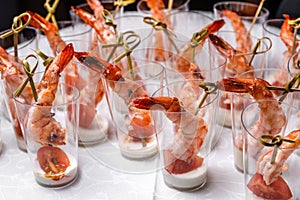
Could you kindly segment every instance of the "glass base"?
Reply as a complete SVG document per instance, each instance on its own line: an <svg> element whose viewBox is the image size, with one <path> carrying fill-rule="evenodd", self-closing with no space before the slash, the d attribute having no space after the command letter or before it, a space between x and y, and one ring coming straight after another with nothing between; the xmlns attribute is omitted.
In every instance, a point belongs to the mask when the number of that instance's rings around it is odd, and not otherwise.
<svg viewBox="0 0 300 200"><path fill-rule="evenodd" d="M40 182L36 177L36 182L40 185L47 188L57 189L61 189L69 186L74 183L77 180L78 176L78 172L73 178L66 182L64 182L60 184L46 184L42 182Z"/></svg>
<svg viewBox="0 0 300 200"><path fill-rule="evenodd" d="M17 139L17 145L20 150L26 153L27 153L27 150L26 145L24 139L25 138L19 137L17 135L16 141Z"/></svg>

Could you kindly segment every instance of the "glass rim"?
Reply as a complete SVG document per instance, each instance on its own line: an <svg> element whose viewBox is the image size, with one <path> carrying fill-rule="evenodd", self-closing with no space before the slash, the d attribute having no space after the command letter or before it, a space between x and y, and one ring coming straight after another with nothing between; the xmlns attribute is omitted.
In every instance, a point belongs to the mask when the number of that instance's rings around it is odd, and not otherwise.
<svg viewBox="0 0 300 200"><path fill-rule="evenodd" d="M201 16L206 18L212 20L211 22L213 22L214 18L198 10L187 10L189 11L183 10L175 10L175 11L168 14L164 17L164 19L171 16L175 15L179 13L190 13L197 14L201 15Z"/></svg>
<svg viewBox="0 0 300 200"><path fill-rule="evenodd" d="M215 3L213 6L213 10L218 11L220 10L216 8L221 5L227 5L225 4L229 5L231 4L232 5L238 5L249 6L258 8L259 5L252 3L248 2L234 1L220 1L222 2ZM257 19L263 18L267 18L269 16L270 12L266 7L262 7L261 11L260 12L261 15L258 16ZM244 15L240 16L242 20L243 19L245 20L249 20L253 19L254 16L242 16Z"/></svg>
<svg viewBox="0 0 300 200"><path fill-rule="evenodd" d="M24 30L31 30L35 32L35 36L32 38L24 42L26 44L19 43L18 46L20 45L20 47L18 47L18 50L21 50L25 48L29 45L32 44L33 41L37 39L39 30L31 26L27 26L22 30L26 29ZM1 30L0 35L7 32L8 31L12 30L11 29L7 29L2 31ZM9 51L6 51L10 54L14 52L14 50L13 49ZM7 47L9 48L14 48L12 45L11 47ZM6 38L2 39L0 40L6 40L4 39ZM22 31L21 32L22 34Z"/></svg>
<svg viewBox="0 0 300 200"><path fill-rule="evenodd" d="M150 77L146 79L137 80L133 80L133 81L138 83L139 82L141 82L149 80L155 78L157 78L164 73L165 69L164 65L160 63L160 62L142 59L134 59L133 62L134 63L136 62L138 65L138 62L146 62L141 65L144 67L148 67L144 65L147 65L148 63L155 64L155 66L160 68L161 69L158 74L155 75L155 77ZM124 82L125 84L125 81L123 80L119 81L121 80L112 80L106 79L104 76L104 80L110 82ZM129 74L129 71L126 71L124 74L122 71L122 76L124 79L123 75L125 74ZM114 62L111 64L116 65L122 61L120 61L116 63ZM137 68L139 68L139 66L135 66L137 67L134 67L134 69ZM126 78L126 80L128 80L132 81L131 79ZM153 67L152 65L151 67ZM143 85L142 83L141 85Z"/></svg>
<svg viewBox="0 0 300 200"><path fill-rule="evenodd" d="M71 93L72 98L71 99L67 99L67 102L56 105L46 106L41 106L34 103L28 104L29 103L25 103L19 100L19 97L16 97L12 96L12 99L16 102L21 105L24 105L32 107L42 107L46 109L47 108L55 108L65 106L73 103L74 102L78 101L80 97L80 92L74 85L63 83L58 83L58 85L64 85L68 87L72 88L72 95Z"/></svg>
<svg viewBox="0 0 300 200"><path fill-rule="evenodd" d="M244 107L242 111L240 116L241 122L243 128L250 137L257 141L259 141L259 138L258 138L252 134L248 128L247 128L245 123L244 120L244 116L246 112L246 110L251 108L251 106L255 104L260 104L258 103L263 101L266 102L266 101L271 102L279 102L276 100L266 99L262 99L262 100L251 102ZM278 105L282 108L282 106L288 106L289 108L289 110L294 109L296 111L300 110L293 105L283 102L282 103ZM285 124L280 132L281 133L275 134L278 135L282 135L282 131L284 130L285 132L285 126L286 128L287 124ZM299 149L300 147L292 148L285 148L279 147L279 149ZM298 128L294 129L289 132L288 133L284 132L284 136L285 136L291 132L297 130L297 129ZM289 112L291 112L290 110Z"/></svg>
<svg viewBox="0 0 300 200"><path fill-rule="evenodd" d="M256 51L256 55L267 53L269 52L266 50L270 50L271 46L270 48L267 43L265 42L267 41L262 40L262 43L264 47L263 49L257 52ZM237 32L230 30L221 30L216 33L218 36L223 33L230 34L241 34L245 35L248 33L241 32ZM250 37L255 40L258 41L260 38L250 33ZM243 54L250 54L248 53L254 54L251 52L247 52ZM253 44L255 44L254 42Z"/></svg>
<svg viewBox="0 0 300 200"><path fill-rule="evenodd" d="M143 5L141 4L146 2L146 0L140 0L137 4L137 10L143 13L148 14L150 13L150 10L140 9L140 6ZM184 7L188 6L188 5L190 1L191 0L184 0L184 3L179 6L176 8L172 8L173 12L175 10L179 10L184 8ZM165 10L166 10L168 5L164 5L166 6Z"/></svg>
<svg viewBox="0 0 300 200"><path fill-rule="evenodd" d="M273 27L276 28L276 26L273 26L275 25L279 25L281 26L277 28L279 28L279 31L281 27L285 20L286 19L277 18L273 18L275 19L269 19L264 22L263 21L262 27L264 32L269 34L273 36L280 37L281 37L280 35L280 31L278 32L279 34L277 34L271 30L270 31L269 25L270 27L269 23L273 23L273 24L272 28ZM300 38L298 38L297 41L300 41ZM297 35L299 35L298 33Z"/></svg>
<svg viewBox="0 0 300 200"><path fill-rule="evenodd" d="M214 95L212 99L209 100L211 101L205 102L205 104L200 107L199 107L194 110L186 110L180 111L184 113L187 112L191 112L198 111L205 108L209 106L215 102L219 95L219 90L217 90L216 93L211 93ZM166 88L166 89L171 90L167 88L169 87L169 86L174 85L179 83L188 82L188 80L177 80L179 81L174 81L170 83L167 84L169 85L164 85L156 90L151 96L152 97L156 97L152 95L156 94L155 93L161 90ZM200 81L196 79L189 79L190 81L194 80L196 81ZM167 113L173 113L175 112L164 111ZM175 94L172 95L174 96L170 98L173 98L176 97ZM173 93L174 93L175 92L171 92ZM179 98L178 100L180 100ZM204 93L204 90L203 91Z"/></svg>

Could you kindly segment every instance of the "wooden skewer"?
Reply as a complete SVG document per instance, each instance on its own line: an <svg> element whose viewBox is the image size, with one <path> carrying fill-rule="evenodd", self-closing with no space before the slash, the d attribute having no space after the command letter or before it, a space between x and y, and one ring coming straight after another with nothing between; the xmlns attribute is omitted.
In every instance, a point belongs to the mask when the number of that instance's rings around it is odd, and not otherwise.
<svg viewBox="0 0 300 200"><path fill-rule="evenodd" d="M252 21L251 25L248 31L248 34L249 36L254 25L261 10L265 1L266 0L261 0L261 1L258 7L254 17Z"/></svg>

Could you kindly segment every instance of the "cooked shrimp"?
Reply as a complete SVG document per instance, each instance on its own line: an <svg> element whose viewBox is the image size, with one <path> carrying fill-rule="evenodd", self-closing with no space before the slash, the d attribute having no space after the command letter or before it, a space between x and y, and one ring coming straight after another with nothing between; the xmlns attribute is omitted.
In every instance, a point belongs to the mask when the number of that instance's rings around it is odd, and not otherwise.
<svg viewBox="0 0 300 200"><path fill-rule="evenodd" d="M97 57L84 52L76 52L75 55L79 61L91 68L99 73L101 73L108 82L109 85L118 96L123 99L128 106L132 100L138 97L143 96L148 96L143 88L137 83L131 80L124 78L122 75L121 69L116 65L113 65L104 60ZM142 138L150 136L154 133L154 127L149 113L142 110L138 109L129 108L130 121L128 125L129 135L139 140Z"/></svg>
<svg viewBox="0 0 300 200"><path fill-rule="evenodd" d="M239 15L235 12L228 10L222 10L222 16L228 18L230 21L234 31L236 35L236 39L237 47L236 49L244 53L250 52L252 44L252 42L251 38L249 34L247 34L248 32L242 20Z"/></svg>
<svg viewBox="0 0 300 200"><path fill-rule="evenodd" d="M36 28L44 33L49 43L53 53L53 55L56 55L59 50L57 50L57 45L60 43L64 42L59 35L59 30L57 26L56 26L52 23L48 21L43 17L36 13L29 11L26 12L29 13L31 17L30 25ZM63 47L66 45L62 45ZM26 15L25 17L27 17Z"/></svg>
<svg viewBox="0 0 300 200"><path fill-rule="evenodd" d="M60 78L60 74L73 57L74 51L72 44L68 44L54 59L45 72L43 77L40 83L37 88L38 94L37 102L35 104L39 106L37 108L34 104L29 110L27 116L26 126L32 134L32 136L36 141L45 145L61 145L65 144L65 140L66 132L65 128L61 127L60 123L55 120L51 114L51 107L53 103L55 98L55 94L57 90L58 84Z"/></svg>
<svg viewBox="0 0 300 200"><path fill-rule="evenodd" d="M181 48L181 53L180 51L179 55L176 60L176 67L178 71L184 74L184 76L189 76L185 78L200 78L199 75L201 76L201 69L195 64L193 59L192 57L193 53L193 49L189 47L191 43L188 43ZM203 37L195 49L194 55L196 56L199 51L201 51L203 45L207 38L208 38L209 34L214 33L221 29L225 23L226 22L222 19L220 20L216 20L206 26L199 31L199 33L204 32L202 31L207 31L206 35L203 36Z"/></svg>
<svg viewBox="0 0 300 200"><path fill-rule="evenodd" d="M216 35L210 33L209 38L210 40L215 47L220 53L222 55L223 55L228 58L228 60L226 64L225 75L226 76L234 76L250 70L253 70L253 66L249 65L247 59L244 55L236 55L240 53L240 52L235 49L227 42L222 38Z"/></svg>
<svg viewBox="0 0 300 200"><path fill-rule="evenodd" d="M74 6L71 7L71 8L83 21L94 29L101 39L102 42L106 44L112 43L116 40L116 36L114 32L107 27L103 21L100 21L95 17L91 14L80 8L78 8Z"/></svg>
<svg viewBox="0 0 300 200"><path fill-rule="evenodd" d="M172 121L175 127L176 132L175 137L173 143L169 147L164 153L168 155L168 159L176 160L172 164L166 167L166 170L172 173L176 174L185 173L201 166L202 164L203 158L201 158L197 155L199 152L204 141L208 131L207 126L205 122L200 116L184 110L179 101L177 97L139 97L133 101L133 105L138 108L147 110L152 109L157 109L159 110L163 108L167 117Z"/></svg>
<svg viewBox="0 0 300 200"><path fill-rule="evenodd" d="M266 81L262 79L258 78L223 78L219 83L219 89L229 92L242 93L248 93L258 102L260 111L259 118L249 131L255 137L259 137L262 133L268 135L274 135L279 134L286 122L286 117L279 103L275 98L273 93L266 87L271 85ZM260 150L260 146L258 144L257 147L252 153L254 156ZM275 100L268 102L259 101L264 99ZM254 142L253 140L250 141Z"/></svg>
<svg viewBox="0 0 300 200"><path fill-rule="evenodd" d="M293 27L288 23L290 19L290 16L286 14L282 15L284 16L285 20L281 27L280 32L280 37L282 41L283 41L286 46L288 50L288 56L291 56L293 52L293 48L295 48L295 51L298 46L298 40L295 41L295 47L293 47L294 43L293 31Z"/></svg>
<svg viewBox="0 0 300 200"><path fill-rule="evenodd" d="M260 156L257 161L257 173L263 174L263 178L267 185L269 185L277 179L288 167L285 163L285 162L288 158L300 144L300 130L295 130L290 133L286 136L283 138L288 139L294 141L294 143L290 142L285 142L284 140L282 144L279 148L277 152L275 162L271 163L273 148L271 148Z"/></svg>
<svg viewBox="0 0 300 200"><path fill-rule="evenodd" d="M87 2L89 6L93 11L95 16L96 16L98 20L103 21L102 13L104 9L104 8L100 1L98 0L87 0Z"/></svg>

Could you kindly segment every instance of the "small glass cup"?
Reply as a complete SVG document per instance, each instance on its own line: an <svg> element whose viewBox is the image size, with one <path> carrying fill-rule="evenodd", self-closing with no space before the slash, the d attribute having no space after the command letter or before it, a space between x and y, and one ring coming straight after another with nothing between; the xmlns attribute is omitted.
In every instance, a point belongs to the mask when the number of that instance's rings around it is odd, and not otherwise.
<svg viewBox="0 0 300 200"><path fill-rule="evenodd" d="M189 4L190 0L173 0L173 2L171 12L178 11L188 11L189 9ZM147 16L151 15L151 13L150 9L147 4L146 0L142 0L137 3L137 11L142 14ZM163 1L164 5L164 9L165 13L169 12L167 11L169 3L169 0L165 0ZM158 5L161 6L163 5Z"/></svg>
<svg viewBox="0 0 300 200"><path fill-rule="evenodd" d="M299 62L300 55L300 51L297 51L292 55L288 61L288 71L292 77L300 73L300 60ZM297 92L296 91L293 95L293 100L294 106L300 108L300 94Z"/></svg>
<svg viewBox="0 0 300 200"><path fill-rule="evenodd" d="M219 31L216 35L227 42L230 45L225 48L220 45L220 43L214 44L211 39L210 42L214 49L222 48L224 50L218 53L228 58L223 71L222 77L234 77L251 70L258 69L263 69L265 66L266 55L271 47L269 41L261 40L254 36L250 36L252 42L251 46L245 47L243 42L242 44L237 41L237 36L235 32L231 31ZM226 127L231 127L230 94L224 91L221 91L219 97L220 98L219 102L220 112L218 116L218 123ZM253 52L253 48L258 42L260 40L260 45L256 52ZM246 33L239 33L243 35L246 35Z"/></svg>
<svg viewBox="0 0 300 200"><path fill-rule="evenodd" d="M102 75L89 68L84 65L79 61L77 59L73 58L66 67L62 73L63 81L68 84L75 86L79 90L81 95L80 100L79 129L78 136L79 144L84 146L100 143L106 140L108 136L109 128L111 121L111 119L108 107L107 100L105 97L105 87L102 82ZM99 54L100 50L100 45L96 42L81 40L77 40L67 40L63 42L58 44L57 49L61 49L67 44L71 43L73 46L75 52L87 52L93 54Z"/></svg>
<svg viewBox="0 0 300 200"><path fill-rule="evenodd" d="M266 65L267 67L276 68L281 68L286 70L287 68L289 58L291 57L294 52L295 54L297 50L296 47L293 53L292 51L292 46L286 46L284 42L284 40L290 40L294 38L289 38L279 34L281 34L281 28L283 24L285 21L285 19L270 19L265 21L262 25L263 29L263 36L271 39L273 48L271 48L267 55L266 60ZM298 30L296 37L296 39L299 44L300 41L300 37L299 32ZM290 32L291 36L294 33ZM291 31L289 30L284 30L287 31Z"/></svg>
<svg viewBox="0 0 300 200"><path fill-rule="evenodd" d="M122 75L123 79L113 80L103 79L106 82L108 103L112 113L112 118L117 130L117 135L120 151L125 158L132 159L145 159L150 158L157 154L158 148L154 126L150 115L132 107L132 100L138 96L150 95L162 85L164 71L164 67L158 63L141 60L134 60L132 70L128 69L125 62L123 64Z"/></svg>
<svg viewBox="0 0 300 200"><path fill-rule="evenodd" d="M241 114L243 109L249 104L256 101L249 93L231 93L230 97L231 109L232 129L233 147L234 165L237 170L241 172L245 171L244 170L243 163L243 130L241 120ZM286 70L282 70L275 68L265 68L263 69L257 69L246 72L236 76L233 78L259 78L264 80L270 83L271 85L284 87L291 79L290 74ZM279 100L282 96L284 92L277 91L273 91L274 99ZM290 93L283 102L289 103L293 100ZM266 99L267 97L264 98L262 94L261 98ZM248 82L250 87L251 82ZM251 85L255 87L254 83Z"/></svg>
<svg viewBox="0 0 300 200"><path fill-rule="evenodd" d="M38 46L38 30L32 27L28 26L18 33L18 43L17 47L18 51L18 56L25 57L28 55L33 53L34 51ZM14 51L14 39L13 34L5 38L0 38L0 46L6 50L7 52L13 56L15 56ZM10 30L5 30L0 33L0 35L1 35L11 30L9 29Z"/></svg>
<svg viewBox="0 0 300 200"><path fill-rule="evenodd" d="M245 199L298 199L300 194L298 187L300 183L298 178L300 166L299 157L294 150L300 149L298 141L299 135L299 110L288 103L282 103L279 105L277 101L267 100L260 101L251 103L242 110L241 119L244 135L243 143L244 165L244 175ZM267 108L262 108L263 105L267 105ZM262 109L267 109L264 112ZM283 140L283 138L287 139L289 140Z"/></svg>
<svg viewBox="0 0 300 200"><path fill-rule="evenodd" d="M42 186L52 188L60 188L65 187L73 183L78 176L78 131L79 109L79 91L73 86L60 83L57 90L55 100L52 105L45 106L36 104L30 104L24 103L24 99L20 98L14 98L14 102L18 118L25 137L27 152L30 159L36 182Z"/></svg>
<svg viewBox="0 0 300 200"><path fill-rule="evenodd" d="M211 152L212 146L217 138L215 130L215 120L217 97L218 93L209 94L202 105L198 104L203 101L204 91L200 92L192 89L190 83L192 80L182 80L184 81L173 82L161 88L152 95L154 102L150 110L159 110L162 116L158 118L154 121L158 125L159 135L159 145L162 169L161 170L165 184L170 187L182 191L192 191L200 189L205 185L209 168L207 155ZM186 101L187 96L183 95L188 89L190 98L194 100L194 106L189 105L189 101ZM198 80L193 80L197 82Z"/></svg>
<svg viewBox="0 0 300 200"><path fill-rule="evenodd" d="M11 123L15 135L18 148L22 151L24 152L28 151L26 149L24 138L23 131L21 130L20 123L17 117L15 108L13 102L13 97L12 95L18 88L27 77L23 69L23 65L19 59L16 63L14 56L8 56L8 54L0 54L3 58L12 65L11 69L7 69L9 70L2 73L0 73L1 78L0 82L2 90L4 95L3 94L4 114L5 112L7 118ZM32 77L34 81L40 81L41 78L44 72L45 71L36 71ZM38 66L37 70L42 67L43 66ZM13 69L18 69L16 70L16 74ZM23 89L27 91L28 88ZM28 60L30 63L29 59ZM19 72L17 71L20 70Z"/></svg>
<svg viewBox="0 0 300 200"><path fill-rule="evenodd" d="M253 20L259 5L253 3L237 1L223 1L214 4L213 7L214 18L217 19L222 17L222 10L229 10L237 13L241 19L247 31L250 29ZM269 11L267 8L263 7L262 8L258 16L252 29L251 34L261 38L262 34L262 26L261 28L262 23L268 19L269 15ZM222 26L222 30L239 31L245 31L240 28L239 30L234 30L233 26L231 23L229 18L225 18L226 23L225 24L223 28Z"/></svg>
<svg viewBox="0 0 300 200"><path fill-rule="evenodd" d="M167 15L165 17L163 21L168 22L170 25L170 29L177 33L179 33L187 37L188 38L192 38L193 34L200 31L204 27L212 22L213 22L213 18L210 17L204 14L200 11L187 11L181 10L179 11L174 11Z"/></svg>

